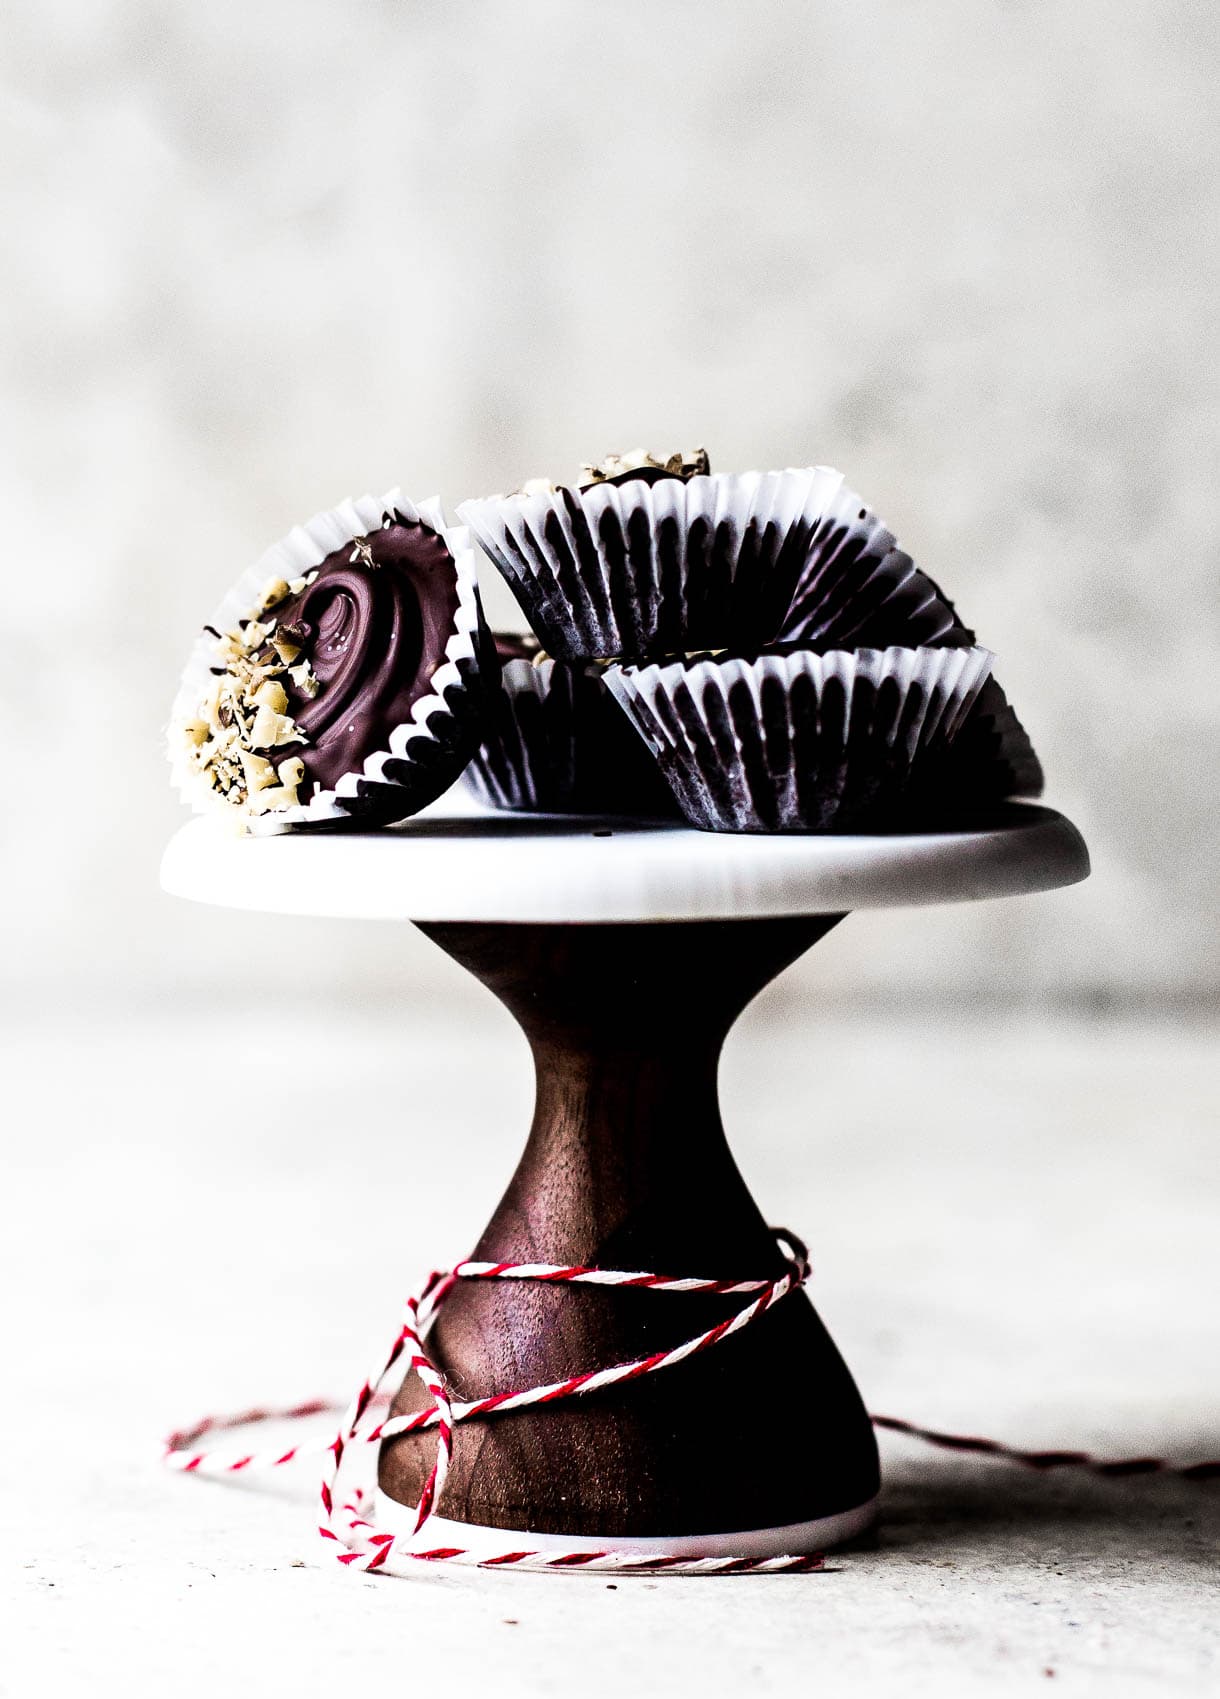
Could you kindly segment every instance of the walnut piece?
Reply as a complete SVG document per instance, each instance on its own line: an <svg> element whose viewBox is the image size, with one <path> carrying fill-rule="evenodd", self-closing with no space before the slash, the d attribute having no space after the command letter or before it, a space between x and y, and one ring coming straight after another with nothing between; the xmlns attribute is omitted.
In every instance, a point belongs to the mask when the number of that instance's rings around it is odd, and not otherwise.
<svg viewBox="0 0 1220 1699"><path fill-rule="evenodd" d="M601 463L583 463L579 487L585 488L632 471L652 469L677 475L685 479L698 475L707 475L710 470L710 462L706 450L700 447L688 453L676 451L664 456L657 456L642 448L631 450L624 454L608 454Z"/></svg>
<svg viewBox="0 0 1220 1699"><path fill-rule="evenodd" d="M278 627L273 610L289 597L300 594L318 576L313 572L290 581L273 577L263 588L250 617L233 630L216 636L214 677L196 711L179 729L189 763L225 801L256 815L296 805L305 774L305 763L298 757L280 761L278 771L266 752L288 745L305 745L309 739L289 714L289 696L281 679L287 675L300 694L311 698L320 688L307 660L302 658L306 634L301 626Z"/></svg>

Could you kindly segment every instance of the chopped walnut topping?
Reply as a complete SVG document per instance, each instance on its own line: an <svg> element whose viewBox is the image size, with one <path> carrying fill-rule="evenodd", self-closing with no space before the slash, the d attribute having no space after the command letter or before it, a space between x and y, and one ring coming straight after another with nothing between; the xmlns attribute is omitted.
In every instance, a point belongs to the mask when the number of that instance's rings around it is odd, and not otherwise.
<svg viewBox="0 0 1220 1699"><path fill-rule="evenodd" d="M283 686L272 676L258 686L251 699L256 706L268 709L278 715L286 714L288 707L288 698Z"/></svg>
<svg viewBox="0 0 1220 1699"><path fill-rule="evenodd" d="M641 448L629 451L622 455L610 454L600 463L586 463L582 465L582 476L579 483L582 489L632 471L652 469L669 473L685 478L710 473L710 462L706 450L701 447L687 453L677 451L661 458Z"/></svg>
<svg viewBox="0 0 1220 1699"><path fill-rule="evenodd" d="M291 580L271 579L260 594L253 616L234 630L217 637L212 681L194 716L180 728L190 767L204 776L224 800L257 814L298 804L298 789L305 779L305 763L298 757L281 760L277 768L265 752L309 741L289 713L289 694L280 679L287 676L300 694L311 698L320 688L307 659L301 659L308 633L302 625L278 627L272 611L290 596L300 594L316 576L316 572Z"/></svg>
<svg viewBox="0 0 1220 1699"><path fill-rule="evenodd" d="M286 598L290 593L290 586L284 579L276 577L268 581L260 595L254 611L258 614L267 613Z"/></svg>
<svg viewBox="0 0 1220 1699"><path fill-rule="evenodd" d="M254 793L248 800L247 806L253 814L263 814L271 811L297 805L298 798L295 787L273 786Z"/></svg>
<svg viewBox="0 0 1220 1699"><path fill-rule="evenodd" d="M316 696L320 687L319 681L313 673L308 662L308 660L297 665L288 667L288 674L299 693L310 699Z"/></svg>
<svg viewBox="0 0 1220 1699"><path fill-rule="evenodd" d="M257 749L267 749L300 741L300 732L290 716L277 713L267 706L260 706L255 714L249 735L251 745Z"/></svg>
<svg viewBox="0 0 1220 1699"><path fill-rule="evenodd" d="M252 793L266 788L276 783L277 775L270 761L258 754L241 748L238 752L238 759L244 775L248 792Z"/></svg>

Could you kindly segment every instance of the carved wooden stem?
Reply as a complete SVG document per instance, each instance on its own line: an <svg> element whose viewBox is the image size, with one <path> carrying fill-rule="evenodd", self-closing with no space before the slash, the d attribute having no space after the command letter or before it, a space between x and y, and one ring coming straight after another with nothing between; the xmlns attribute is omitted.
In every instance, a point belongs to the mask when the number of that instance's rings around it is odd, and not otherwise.
<svg viewBox="0 0 1220 1699"><path fill-rule="evenodd" d="M708 923L570 926L442 924L421 929L490 988L514 1014L532 1046L538 1076L531 1136L507 1192L473 1254L478 1258L567 1262L722 1278L770 1277L782 1271L782 1258L731 1157L719 1116L716 1075L723 1040L747 1001L841 917ZM734 1531L809 1520L860 1505L878 1490L877 1460L871 1427L850 1376L807 1298L797 1293L738 1336L685 1363L624 1386L549 1406L461 1424L440 1514L479 1524L539 1532L642 1536ZM527 1283L466 1281L448 1299L431 1337L431 1352L462 1399L534 1385L672 1346L741 1308L742 1299ZM384 1491L413 1505L434 1454L435 1438L409 1435L385 1444L379 1471ZM427 1398L413 1376L394 1401L395 1412L422 1408Z"/></svg>

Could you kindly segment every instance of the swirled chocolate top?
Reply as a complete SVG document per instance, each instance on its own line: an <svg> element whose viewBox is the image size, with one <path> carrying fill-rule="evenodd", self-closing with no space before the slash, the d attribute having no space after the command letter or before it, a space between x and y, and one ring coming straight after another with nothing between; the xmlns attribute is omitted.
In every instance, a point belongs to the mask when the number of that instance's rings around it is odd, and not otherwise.
<svg viewBox="0 0 1220 1699"><path fill-rule="evenodd" d="M443 661L459 605L455 564L441 538L426 526L391 515L389 524L327 555L304 591L275 609L279 634L299 643L310 674L289 673L288 700L290 715L305 737L299 752L307 783L330 790L344 774L360 770L368 754L388 748L391 732L409 719L413 705L429 692L431 678Z"/></svg>
<svg viewBox="0 0 1220 1699"><path fill-rule="evenodd" d="M454 629L459 603L456 565L441 537L426 525L393 512L380 529L341 545L301 579L268 583L251 617L229 633L218 633L213 688L185 732L194 765L226 800L256 814L308 801L317 790L332 790L343 775L360 772L368 755L388 749L391 732L409 720L414 704L428 694Z"/></svg>

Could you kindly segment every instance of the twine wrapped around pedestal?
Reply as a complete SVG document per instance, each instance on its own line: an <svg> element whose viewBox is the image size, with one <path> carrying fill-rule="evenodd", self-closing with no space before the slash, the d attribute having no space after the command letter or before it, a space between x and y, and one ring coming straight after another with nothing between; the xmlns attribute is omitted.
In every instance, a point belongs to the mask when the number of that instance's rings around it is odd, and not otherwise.
<svg viewBox="0 0 1220 1699"><path fill-rule="evenodd" d="M691 1556L680 1552L494 1550L429 1544L424 1537L442 1492L452 1453L453 1428L465 1420L561 1400L626 1382L680 1363L741 1331L810 1278L807 1248L787 1230L774 1229L787 1269L777 1280L732 1281L537 1263L466 1261L432 1274L419 1295L407 1299L403 1322L384 1360L360 1386L333 1441L260 1452L198 1449L204 1435L268 1421L304 1419L333 1412L339 1407L318 1399L284 1409L255 1408L227 1417L208 1417L167 1437L163 1461L171 1470L222 1477L277 1469L310 1456L331 1456L319 1491L324 1515L318 1531L343 1565L369 1572L404 1573L416 1562L456 1562L488 1567L685 1574L808 1573L824 1568L824 1554ZM725 1320L669 1350L543 1385L467 1401L453 1399L423 1343L446 1297L462 1279L498 1279L585 1284L748 1298L743 1307ZM1040 1471L1072 1467L1110 1478L1163 1473L1196 1483L1220 1479L1220 1459L1184 1465L1153 1457L1105 1460L1077 1450L1025 1450L989 1438L927 1429L904 1419L873 1414L873 1426L957 1452L987 1455ZM437 1432L437 1455L416 1508L414 1532L407 1539L376 1527L370 1488L349 1476L369 1454L363 1448L400 1435L428 1429ZM397 1367L420 1376L432 1404L422 1411L378 1421L368 1418L387 1402L383 1386Z"/></svg>
<svg viewBox="0 0 1220 1699"><path fill-rule="evenodd" d="M397 1560L466 1562L491 1567L704 1573L808 1572L823 1567L822 1554L695 1557L679 1553L488 1551L425 1544L422 1537L442 1492L451 1457L453 1427L464 1420L550 1402L606 1388L675 1365L741 1331L809 1278L807 1250L793 1234L775 1229L787 1270L776 1280L727 1281L547 1264L462 1261L450 1270L434 1272L419 1295L406 1301L403 1323L385 1359L364 1382L346 1410L336 1439L314 1451L334 1458L321 1485L322 1537L343 1547L337 1561L369 1571L393 1571ZM750 1300L732 1316L671 1349L543 1385L466 1402L450 1398L443 1377L427 1356L423 1340L446 1298L461 1279L510 1279L593 1284L672 1292L746 1296ZM363 1484L345 1486L342 1476L358 1445L373 1444L409 1432L436 1428L438 1453L417 1505L414 1532L409 1540L379 1530L372 1518L371 1492ZM168 1436L164 1462L182 1472L223 1475L281 1467L309 1453L302 1447L262 1453L199 1451L196 1443L204 1434L238 1423L232 1419L208 1418L191 1429ZM423 1411L368 1424L366 1420L391 1373L400 1366L420 1377L433 1402ZM287 1411L248 1411L239 1420L243 1425L260 1420L320 1413L325 1406L313 1403Z"/></svg>

